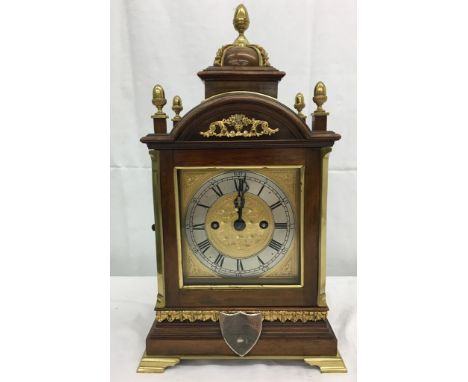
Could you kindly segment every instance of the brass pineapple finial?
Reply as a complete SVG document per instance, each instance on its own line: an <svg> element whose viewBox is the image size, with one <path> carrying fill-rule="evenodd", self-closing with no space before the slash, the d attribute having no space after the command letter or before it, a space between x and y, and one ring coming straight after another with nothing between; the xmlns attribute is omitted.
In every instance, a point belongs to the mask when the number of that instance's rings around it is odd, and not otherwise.
<svg viewBox="0 0 468 382"><path fill-rule="evenodd" d="M327 96L326 87L323 82L319 81L316 85L314 89L314 95L313 100L317 107L313 114L316 115L327 115L330 114L326 112L322 107L322 106L327 100Z"/></svg>
<svg viewBox="0 0 468 382"><path fill-rule="evenodd" d="M172 109L176 114L172 120L173 122L177 122L181 120L180 112L183 110L182 101L180 97L176 95L173 99L172 105Z"/></svg>
<svg viewBox="0 0 468 382"><path fill-rule="evenodd" d="M247 39L244 35L244 32L248 29L250 21L248 13L246 8L242 3L236 7L233 22L234 27L239 34L239 35L236 39L233 44L239 46L245 46L249 43Z"/></svg>
<svg viewBox="0 0 468 382"><path fill-rule="evenodd" d="M157 112L151 116L153 117L151 118L168 118L168 116L164 113L162 109L163 107L167 102L164 91L163 87L158 84L154 86L153 91L153 97L152 102L157 108Z"/></svg>
<svg viewBox="0 0 468 382"><path fill-rule="evenodd" d="M304 97L302 93L297 93L295 97L295 101L294 108L297 110L298 114L297 112L298 117L304 120L305 120L306 117L301 111L304 109L305 105Z"/></svg>

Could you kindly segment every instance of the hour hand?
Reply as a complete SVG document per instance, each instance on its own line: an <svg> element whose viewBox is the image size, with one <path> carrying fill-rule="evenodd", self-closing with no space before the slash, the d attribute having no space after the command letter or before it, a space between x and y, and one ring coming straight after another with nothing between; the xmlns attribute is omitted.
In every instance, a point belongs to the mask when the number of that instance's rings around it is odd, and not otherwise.
<svg viewBox="0 0 468 382"><path fill-rule="evenodd" d="M247 190L248 190L248 186L245 180L246 176L243 177L245 178L239 178L239 181L238 194L234 201L234 205L237 210L238 214L238 219L234 222L234 226L235 230L239 231L244 230L246 226L245 222L242 218L242 211L244 207L245 203L245 199L244 195Z"/></svg>

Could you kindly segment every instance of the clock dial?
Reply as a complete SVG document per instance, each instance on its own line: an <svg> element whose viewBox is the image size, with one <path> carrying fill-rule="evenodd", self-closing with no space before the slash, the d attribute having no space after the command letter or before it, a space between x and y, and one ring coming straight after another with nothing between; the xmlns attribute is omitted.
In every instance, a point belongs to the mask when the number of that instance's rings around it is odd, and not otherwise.
<svg viewBox="0 0 468 382"><path fill-rule="evenodd" d="M276 183L266 175L251 171L232 170L221 173L204 182L193 195L188 205L185 217L185 237L194 256L207 268L221 277L230 277L245 278L261 275L271 270L287 255L295 236L296 225L294 212L288 197Z"/></svg>

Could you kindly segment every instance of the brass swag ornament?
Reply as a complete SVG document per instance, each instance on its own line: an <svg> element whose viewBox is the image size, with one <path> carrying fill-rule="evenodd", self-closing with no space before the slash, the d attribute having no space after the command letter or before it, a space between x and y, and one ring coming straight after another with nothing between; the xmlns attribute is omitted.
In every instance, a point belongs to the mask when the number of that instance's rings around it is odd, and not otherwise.
<svg viewBox="0 0 468 382"><path fill-rule="evenodd" d="M186 359L300 359L324 372L347 372L338 350L336 337L327 319L329 309L326 300L326 229L328 174L328 158L334 142L341 136L327 129L327 112L322 108L328 97L324 83L318 81L312 98L317 108L312 114L311 126L307 126L304 95L297 92L294 101L294 111L277 100L278 83L285 74L271 66L266 49L249 42L244 33L250 25L249 13L242 3L235 10L233 24L238 34L234 42L219 48L212 66L197 73L205 85L205 100L181 117L182 99L178 94L172 98L172 130L168 133L168 115L162 110L167 102L163 87L159 84L153 87L153 103L158 110L152 115L154 132L140 139L148 147L152 164L157 276L156 316L146 339L146 348L137 372L160 372Z"/></svg>
<svg viewBox="0 0 468 382"><path fill-rule="evenodd" d="M277 128L273 129L269 127L268 122L247 117L243 114L234 114L228 118L213 122L209 126L208 130L199 134L205 137L225 137L229 138L238 137L243 137L247 138L254 137L258 137L264 135L272 135L280 130ZM235 129L229 129L229 127L233 127ZM260 126L260 131L256 128Z"/></svg>

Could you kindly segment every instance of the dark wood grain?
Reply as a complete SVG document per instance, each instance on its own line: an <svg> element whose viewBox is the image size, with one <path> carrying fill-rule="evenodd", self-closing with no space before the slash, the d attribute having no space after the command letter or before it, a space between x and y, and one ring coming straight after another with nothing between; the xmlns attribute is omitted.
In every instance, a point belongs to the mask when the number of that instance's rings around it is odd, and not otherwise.
<svg viewBox="0 0 468 382"><path fill-rule="evenodd" d="M263 326L260 338L255 346L248 355L253 356L303 356L326 355L334 356L337 352L337 341L329 322L323 321L300 323L263 322ZM152 327L146 339L146 354L155 356L160 355L220 355L231 356L235 355L224 341L218 322L203 322L199 321L194 323L184 322L155 322Z"/></svg>
<svg viewBox="0 0 468 382"><path fill-rule="evenodd" d="M272 97L277 97L278 87L278 83L285 74L285 73L272 67L255 67L229 66L217 67L211 66L197 74L205 82L205 99L214 95L231 91L246 91L262 93Z"/></svg>
<svg viewBox="0 0 468 382"><path fill-rule="evenodd" d="M319 150L293 149L259 149L255 150L225 150L221 156L211 150L167 151L161 151L161 196L163 220L164 244L164 258L166 281L166 305L170 308L184 307L193 308L197 307L238 306L263 307L268 306L292 306L303 307L316 305L317 289L318 258L319 252L320 188L315 185L320 184L321 170L321 158ZM211 290L179 289L178 278L179 260L178 255L177 232L175 197L174 167L181 166L219 166L218 165L242 167L252 165L266 166L271 165L304 165L305 169L304 232L308 233L304 238L304 288L285 287L281 288L249 289L221 289Z"/></svg>

